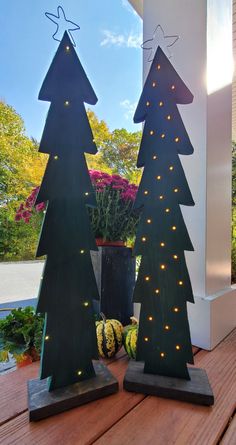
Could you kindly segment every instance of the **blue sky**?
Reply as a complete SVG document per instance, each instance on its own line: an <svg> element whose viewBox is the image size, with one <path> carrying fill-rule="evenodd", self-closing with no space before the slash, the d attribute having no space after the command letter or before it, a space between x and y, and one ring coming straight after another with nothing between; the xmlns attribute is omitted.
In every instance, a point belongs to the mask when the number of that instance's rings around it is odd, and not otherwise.
<svg viewBox="0 0 236 445"><path fill-rule="evenodd" d="M64 7L67 18L79 24L81 29L73 34L77 47L77 52L99 100L96 106L91 107L100 119L104 119L111 129L124 127L131 131L136 131L140 129L139 125L134 125L132 121L135 107L141 93L142 83L142 51L140 47L142 31L142 22L126 0L67 0L63 2L43 0L38 1L26 0L1 0L0 17L0 58L1 62L0 77L0 98L15 108L24 120L27 134L40 140L47 112L50 103L38 101L38 93L59 43L51 38L57 27L43 15L46 11L56 14L58 4Z"/></svg>

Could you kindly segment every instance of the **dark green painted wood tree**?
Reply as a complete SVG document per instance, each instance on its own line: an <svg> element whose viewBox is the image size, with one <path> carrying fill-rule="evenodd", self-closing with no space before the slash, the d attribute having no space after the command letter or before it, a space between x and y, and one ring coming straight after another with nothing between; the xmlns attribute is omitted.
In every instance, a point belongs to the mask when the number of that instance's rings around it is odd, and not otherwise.
<svg viewBox="0 0 236 445"><path fill-rule="evenodd" d="M47 255L43 276L38 298L37 312L46 313L43 343L40 379L49 378L49 390L65 386L95 376L92 360L98 358L94 316L92 306L92 299L99 299L97 287L90 256L90 250L97 250L94 237L91 230L87 207L96 205L95 199L85 159L84 152L93 154L97 151L85 109L84 102L95 105L97 98L78 58L67 32L65 32L39 93L39 99L51 102L40 145L39 151L50 155L36 203L48 202L36 256Z"/></svg>
<svg viewBox="0 0 236 445"><path fill-rule="evenodd" d="M193 96L181 79L162 50L158 47L147 78L134 118L134 122L145 122L137 165L144 168L135 204L136 209L142 207L141 218L138 227L135 245L135 254L143 256L134 293L134 301L142 304L141 308L137 352L137 360L145 361L144 372L188 379L189 375L186 363L193 363L192 351L187 312L187 301L194 302L191 284L186 264L184 251L194 250L185 225L181 210L180 205L194 206L194 204L179 156L193 154L193 149L176 104L187 104L192 102Z"/></svg>

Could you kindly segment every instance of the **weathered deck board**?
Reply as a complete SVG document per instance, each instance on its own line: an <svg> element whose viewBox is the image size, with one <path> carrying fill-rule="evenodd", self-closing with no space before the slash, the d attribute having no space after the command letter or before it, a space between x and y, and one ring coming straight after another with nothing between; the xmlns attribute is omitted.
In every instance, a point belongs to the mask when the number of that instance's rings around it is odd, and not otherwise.
<svg viewBox="0 0 236 445"><path fill-rule="evenodd" d="M0 395L1 393L0 402L0 425L21 413L27 409L27 388L26 383L28 379L32 379L38 376L39 367L39 363L32 363L34 364L21 368L18 370L11 373L0 376L0 389L1 387Z"/></svg>
<svg viewBox="0 0 236 445"><path fill-rule="evenodd" d="M21 375L24 370L24 381L23 383L23 375L20 380L21 386L20 398L21 400L16 410L15 418L7 422L0 427L0 441L1 445L19 444L20 445L36 444L59 445L85 445L94 443L99 437L106 437L106 431L111 430L114 425L119 425L121 418L128 416L129 412L137 410L140 403L144 400L145 396L138 394L130 393L122 391L109 397L96 401L61 414L36 423L29 424L26 400L24 397L26 393L26 380L35 376L30 377L28 373L32 374L33 368L30 366L21 370ZM127 357L122 357L123 353L121 350L119 356L109 366L112 373L118 378L121 389L123 378L127 364ZM8 385L18 385L17 379L13 379L13 374L16 378L20 371L3 377L8 380ZM12 387L9 402L5 397L5 402L14 405L15 401L14 393L17 390ZM135 423L136 432L139 432L139 424ZM194 348L194 353L198 352L198 348ZM120 443L124 444L124 435ZM34 365L35 371L37 375L37 366ZM172 401L168 401L169 407ZM191 405L187 405L191 409Z"/></svg>
<svg viewBox="0 0 236 445"><path fill-rule="evenodd" d="M193 354L196 355L200 350L201 349L195 346L192 346Z"/></svg>
<svg viewBox="0 0 236 445"><path fill-rule="evenodd" d="M0 376L1 393L0 402L0 425L6 422L27 410L28 406L27 399L27 380L37 378L39 371L39 363L37 362L25 367L11 373ZM123 347L116 356L111 359L104 360L104 363L108 366L119 361L123 357L127 357ZM199 351L199 348L193 347L194 355Z"/></svg>
<svg viewBox="0 0 236 445"><path fill-rule="evenodd" d="M235 414L229 425L229 426L224 435L221 442L220 441L220 445L232 445L236 444L236 414ZM235 397L236 399L236 394Z"/></svg>
<svg viewBox="0 0 236 445"><path fill-rule="evenodd" d="M23 445L33 444L62 445L85 445L93 442L115 423L125 415L146 396L121 391L116 394L82 406L58 415L38 422L29 423L28 418L28 412L26 412L0 427L0 441L1 445L18 444ZM127 366L127 358L123 358L113 363L108 367L119 381L121 389L122 385L123 376Z"/></svg>
<svg viewBox="0 0 236 445"><path fill-rule="evenodd" d="M196 366L205 368L208 374L215 396L215 403L214 407L204 407L196 406L181 402L173 401L152 397L147 397L135 408L108 431L101 438L96 441L96 445L117 445L123 443L125 437L125 445L129 445L133 444L138 445L164 445L174 444L183 445L212 445L217 443L227 425L229 419L232 415L236 406L236 357L235 353L236 337L236 329L232 334L225 339L213 352L200 351L196 356Z"/></svg>
<svg viewBox="0 0 236 445"><path fill-rule="evenodd" d="M0 425L22 413L28 409L27 394L27 380L33 379L38 377L39 371L39 362L22 368L18 370L11 373L0 376L1 397L0 398ZM113 358L109 360L104 360L105 364L110 366L113 363L126 356L124 349L122 348L117 355Z"/></svg>

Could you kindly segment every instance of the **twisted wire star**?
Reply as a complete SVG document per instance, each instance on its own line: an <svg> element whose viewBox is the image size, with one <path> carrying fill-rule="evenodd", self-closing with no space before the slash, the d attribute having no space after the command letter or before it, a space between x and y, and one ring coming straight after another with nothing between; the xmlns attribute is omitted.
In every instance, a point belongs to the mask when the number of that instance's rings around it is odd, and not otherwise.
<svg viewBox="0 0 236 445"><path fill-rule="evenodd" d="M57 38L59 33L61 32L61 28L63 28L63 35L66 30L70 36L73 46L76 46L76 44L72 34L70 33L72 32L80 29L79 25L67 19L64 10L61 6L57 6L57 15L47 12L45 13L46 17L50 20L55 24L56 24L57 28L55 32L52 37L53 37L53 39L60 42L62 40L59 38Z"/></svg>
<svg viewBox="0 0 236 445"><path fill-rule="evenodd" d="M170 35L165 35L164 31L161 25L159 23L156 28L151 39L146 40L141 46L143 50L149 50L150 52L148 59L149 62L152 62L154 58L157 47L160 46L170 59L172 55L169 49L171 47L179 40L179 36L175 35L169 36Z"/></svg>

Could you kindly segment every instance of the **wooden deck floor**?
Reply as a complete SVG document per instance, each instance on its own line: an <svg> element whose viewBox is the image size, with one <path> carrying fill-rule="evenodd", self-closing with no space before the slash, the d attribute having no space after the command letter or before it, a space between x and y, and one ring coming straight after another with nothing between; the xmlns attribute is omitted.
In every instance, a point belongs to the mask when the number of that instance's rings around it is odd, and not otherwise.
<svg viewBox="0 0 236 445"><path fill-rule="evenodd" d="M39 422L28 423L26 380L37 377L38 371L38 364L34 364L11 373L0 377L0 445L16 444L25 445L85 445L89 444L104 445L170 445L174 444L183 445L211 445L220 443L222 445L236 445L236 329L212 352L195 349L195 365L206 369L215 395L215 405L211 407L203 407L175 401L126 392L122 390L122 381L127 365L127 357L122 353L114 360L107 365L120 382L120 391L116 394Z"/></svg>

